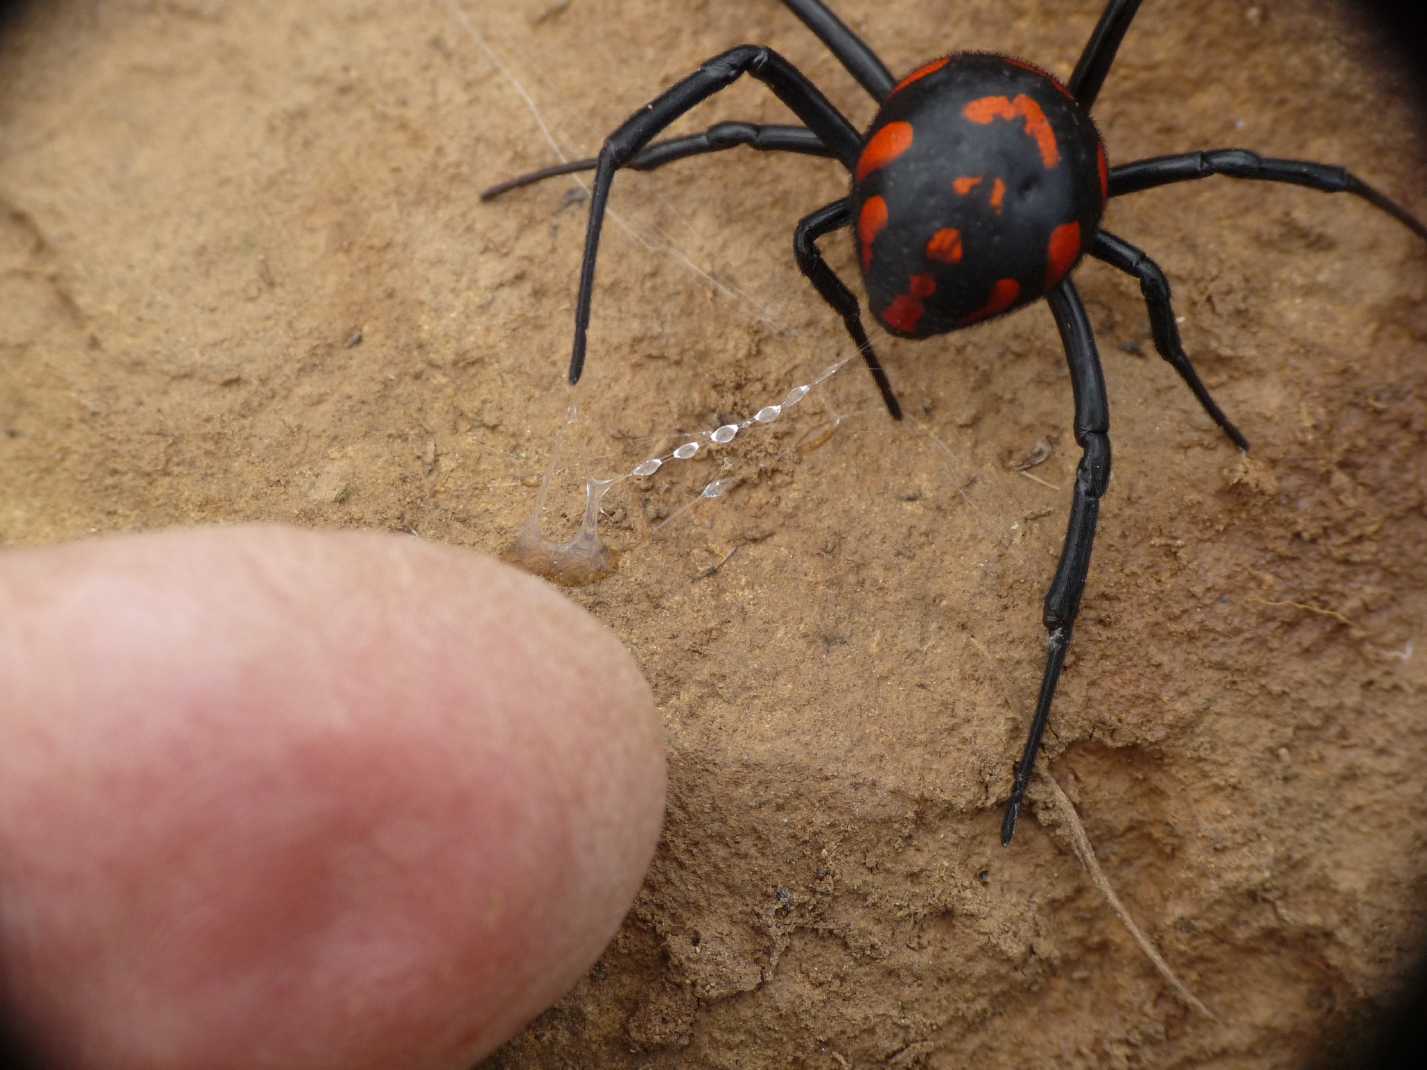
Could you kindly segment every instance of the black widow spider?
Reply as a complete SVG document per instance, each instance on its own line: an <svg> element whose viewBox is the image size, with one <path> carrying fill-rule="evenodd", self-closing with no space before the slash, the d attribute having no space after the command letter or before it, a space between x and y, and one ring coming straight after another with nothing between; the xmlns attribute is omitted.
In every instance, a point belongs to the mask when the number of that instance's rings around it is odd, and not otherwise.
<svg viewBox="0 0 1427 1070"><path fill-rule="evenodd" d="M597 158L574 161L524 175L485 190L483 201L549 177L593 169L595 174L579 289L569 379L576 384L582 372L599 240L613 175L622 168L650 171L673 161L740 146L834 158L853 175L850 194L807 215L795 229L796 262L824 300L841 316L894 418L901 419L900 405L864 331L857 299L823 260L816 241L829 233L851 226L871 310L880 324L895 336L927 339L1048 299L1066 352L1074 396L1074 435L1082 451L1062 553L1044 603L1047 657L1036 709L1002 822L1002 843L1010 844L1042 738L1087 578L1099 507L1111 470L1108 409L1102 371L1088 316L1069 276L1085 252L1138 280L1146 303L1155 346L1230 440L1242 451L1249 444L1210 396L1182 347L1165 274L1143 251L1098 226L1108 199L1159 186L1217 175L1294 184L1325 192L1348 192L1387 212L1427 241L1427 227L1398 205L1339 166L1264 157L1243 149L1198 151L1139 160L1111 168L1089 113L1142 0L1109 0L1068 82L1016 58L983 53L957 53L938 58L896 81L875 54L819 0L783 0L879 104L878 116L863 136L794 66L770 48L745 44L716 56L634 114L606 140ZM767 85L804 126L719 123L703 133L650 143L684 113L747 73Z"/></svg>

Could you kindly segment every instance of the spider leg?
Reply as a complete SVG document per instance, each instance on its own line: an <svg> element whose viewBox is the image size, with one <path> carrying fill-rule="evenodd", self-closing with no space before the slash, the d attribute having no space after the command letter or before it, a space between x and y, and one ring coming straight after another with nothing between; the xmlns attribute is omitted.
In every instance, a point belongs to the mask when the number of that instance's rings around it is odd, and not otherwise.
<svg viewBox="0 0 1427 1070"><path fill-rule="evenodd" d="M702 101L730 85L746 72L766 84L806 125L850 172L860 151L861 139L856 130L811 82L777 52L762 46L742 45L710 59L694 72L633 114L605 142L597 159L576 309L569 379L572 385L578 382L583 369L599 241L611 186L616 171L625 166L662 131Z"/></svg>
<svg viewBox="0 0 1427 1070"><path fill-rule="evenodd" d="M764 152L789 152L818 157L830 157L833 153L809 130L799 126L754 124L743 122L721 122L700 133L653 143L638 153L624 166L637 171L650 171L684 158L712 153L744 145ZM561 163L512 178L484 190L480 195L481 201L488 201L514 190L551 178L595 169L597 161L594 157Z"/></svg>
<svg viewBox="0 0 1427 1070"><path fill-rule="evenodd" d="M1073 96L1087 111L1091 108L1101 89L1124 37L1141 4L1141 0L1110 0L1100 18L1067 84Z"/></svg>
<svg viewBox="0 0 1427 1070"><path fill-rule="evenodd" d="M892 417L898 420L902 418L901 408L889 381L864 330L856 297L826 264L816 243L820 237L851 225L851 215L848 199L844 198L814 211L799 222L794 234L794 252L800 270L813 284L826 303L841 316L854 343L862 355Z"/></svg>
<svg viewBox="0 0 1427 1070"><path fill-rule="evenodd" d="M1199 377L1182 345L1171 302L1171 289L1167 278L1157 264L1140 249L1110 233L1102 230L1098 233L1090 250L1092 256L1138 279L1148 310L1155 347L1161 357L1175 369L1194 394L1206 412L1240 450L1248 450L1248 442L1218 406Z"/></svg>
<svg viewBox="0 0 1427 1070"><path fill-rule="evenodd" d="M890 95L896 80L877 55L820 0L784 0L785 5L815 34L841 63L879 104Z"/></svg>
<svg viewBox="0 0 1427 1070"><path fill-rule="evenodd" d="M1232 148L1187 153L1143 159L1111 168L1109 176L1109 196L1113 198L1164 185L1222 175L1235 178L1285 183L1331 193L1346 192L1362 199L1392 216L1427 242L1427 226L1401 206L1342 167L1307 161L1263 157L1249 150Z"/></svg>
<svg viewBox="0 0 1427 1070"><path fill-rule="evenodd" d="M1021 760L1016 767L1014 783L1002 823L1002 844L1010 844L1046 725L1078 611L1089 566L1098 517L1099 502L1108 485L1111 467L1108 404L1097 348L1084 306L1069 278L1047 295L1066 353L1074 394L1074 435L1083 452L1077 472L1067 533L1055 575L1045 598L1043 619L1047 632L1047 659L1035 714Z"/></svg>

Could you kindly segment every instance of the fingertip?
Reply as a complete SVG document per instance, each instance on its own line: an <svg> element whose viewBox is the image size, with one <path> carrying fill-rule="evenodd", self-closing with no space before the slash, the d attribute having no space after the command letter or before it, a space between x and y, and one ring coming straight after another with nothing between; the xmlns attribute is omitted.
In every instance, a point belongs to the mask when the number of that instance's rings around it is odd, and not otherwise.
<svg viewBox="0 0 1427 1070"><path fill-rule="evenodd" d="M286 1066L461 1066L490 1050L572 984L601 952L636 893L659 832L666 780L661 726L648 688L629 653L611 633L544 583L481 556L397 536L240 527L103 540L0 557L0 596L9 612L2 671L15 682L0 710L11 744L0 760L0 946L25 1016L74 1066L250 1066L257 1022L263 1043Z"/></svg>

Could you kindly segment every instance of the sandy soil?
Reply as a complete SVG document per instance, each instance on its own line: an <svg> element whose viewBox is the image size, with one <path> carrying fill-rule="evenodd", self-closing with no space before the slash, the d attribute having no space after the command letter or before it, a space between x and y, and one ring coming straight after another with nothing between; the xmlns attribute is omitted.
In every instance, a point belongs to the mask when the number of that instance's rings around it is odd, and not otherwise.
<svg viewBox="0 0 1427 1070"><path fill-rule="evenodd" d="M617 573L572 594L627 639L656 689L671 735L672 789L666 836L645 888L617 941L580 987L492 1060L501 1067L1292 1067L1348 1038L1397 986L1424 924L1427 547L1427 251L1386 217L1347 199L1223 179L1115 202L1106 223L1156 255L1174 280L1187 347L1256 450L1240 460L1153 351L1135 285L1092 263L1076 276L1103 341L1117 460L1087 595L1043 765L1070 797L1122 901L1215 1019L1189 1011L1141 954L1079 863L1043 780L1011 850L995 834L1042 667L1039 602L1057 556L1075 461L1065 365L1045 308L928 344L879 342L911 419L892 426L860 369L833 378L784 419L718 453L611 491L604 532L624 552ZM569 179L482 206L478 188L553 158L533 117L480 41L524 84L564 150L588 155L612 125L703 58L743 39L778 46L862 124L873 112L849 76L772 0L433 0L417 3L56 2L30 5L0 40L0 538L25 545L101 532L256 519L397 530L499 552L532 511L571 399L561 380L585 213ZM831 164L741 153L620 180L608 233L586 378L548 501L552 523L576 516L581 478L615 474L695 431L750 414L848 354L841 330L791 264L792 224L845 189ZM1424 157L1396 75L1333 3L1154 0L1139 16L1097 111L1113 160L1225 144L1344 163L1425 214ZM1012 51L1066 73L1094 21L1098 0L845 0L838 7L898 71L951 47ZM749 84L706 106L684 130L720 118L782 119L775 100ZM714 477L737 481L725 499L679 512ZM1048 446L1049 459L1024 474L1013 465Z"/></svg>

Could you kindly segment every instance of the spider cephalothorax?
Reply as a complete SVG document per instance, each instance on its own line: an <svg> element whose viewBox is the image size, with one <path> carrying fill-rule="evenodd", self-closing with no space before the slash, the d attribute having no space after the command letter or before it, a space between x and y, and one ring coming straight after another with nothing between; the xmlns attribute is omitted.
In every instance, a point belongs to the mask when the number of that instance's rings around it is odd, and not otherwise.
<svg viewBox="0 0 1427 1070"><path fill-rule="evenodd" d="M951 331L1031 303L1059 284L1093 240L1108 194L1108 172L1103 144L1088 115L1062 83L1029 63L989 54L963 52L921 66L896 85L869 130L855 166L850 202L858 256L872 312L889 333L921 339Z"/></svg>
<svg viewBox="0 0 1427 1070"><path fill-rule="evenodd" d="M1068 362L1075 402L1074 435L1081 450L1065 543L1043 607L1048 650L1039 696L1002 822L1002 842L1010 842L1046 725L1083 593L1103 493L1110 479L1109 413L1099 356L1085 309L1069 276L1085 253L1136 279L1146 302L1155 346L1234 445L1247 450L1247 442L1210 396L1182 347L1166 277L1141 249L1099 227L1108 200L1154 187L1220 175L1350 193L1383 210L1427 241L1427 225L1338 165L1262 157L1243 148L1195 151L1134 161L1111 169L1089 113L1142 0L1110 0L1069 79L1063 84L1041 69L1014 58L978 53L953 54L927 63L897 82L876 55L819 0L783 0L874 98L880 109L865 137L789 62L765 46L743 45L715 57L635 113L607 139L598 157L539 170L485 190L483 200L556 174L595 169L569 376L576 383L583 367L596 258L612 178L618 169L652 170L676 160L740 146L834 158L853 176L850 195L809 213L794 231L794 252L799 268L844 323L895 419L901 409L863 327L858 300L825 262L816 243L822 236L850 226L866 292L878 322L892 333L919 340L965 327L1045 298L1054 315ZM699 134L653 142L677 118L746 73L765 83L802 122L803 126L720 123Z"/></svg>

